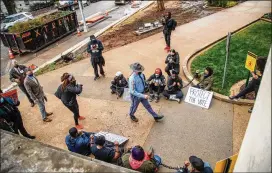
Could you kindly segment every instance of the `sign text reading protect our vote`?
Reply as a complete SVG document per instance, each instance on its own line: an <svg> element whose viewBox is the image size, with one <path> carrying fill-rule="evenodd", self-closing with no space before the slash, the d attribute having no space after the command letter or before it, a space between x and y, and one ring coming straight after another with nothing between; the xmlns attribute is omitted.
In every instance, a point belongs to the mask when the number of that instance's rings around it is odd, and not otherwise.
<svg viewBox="0 0 272 173"><path fill-rule="evenodd" d="M213 93L213 92L208 91L192 87L189 87L185 100L185 102L202 107L208 109L210 105L212 99Z"/></svg>

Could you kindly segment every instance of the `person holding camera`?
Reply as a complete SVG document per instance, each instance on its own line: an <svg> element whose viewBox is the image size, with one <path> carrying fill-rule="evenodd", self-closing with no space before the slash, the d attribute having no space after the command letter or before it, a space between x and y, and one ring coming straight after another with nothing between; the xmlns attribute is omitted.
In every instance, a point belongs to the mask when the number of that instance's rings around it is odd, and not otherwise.
<svg viewBox="0 0 272 173"><path fill-rule="evenodd" d="M189 159L189 161L185 161L184 164L185 165L176 172L177 173L191 173L195 172L204 173L213 173L213 171L209 163L208 162L204 162L202 159L195 156L190 156ZM189 166L191 165L191 170L189 170Z"/></svg>
<svg viewBox="0 0 272 173"><path fill-rule="evenodd" d="M213 85L213 72L212 68L208 67L206 67L203 74L199 74L199 70L197 70L195 74L195 78L199 80L199 83L196 85L194 87L209 91L209 89L210 91Z"/></svg>
<svg viewBox="0 0 272 173"><path fill-rule="evenodd" d="M91 63L94 69L94 73L95 75L94 80L96 80L100 78L98 72L98 65L100 69L100 74L104 77L105 77L105 73L103 69L103 66L105 66L105 61L102 55L102 52L104 48L102 43L101 41L96 39L94 36L90 36L91 41L89 42L87 47L87 51L91 56Z"/></svg>
<svg viewBox="0 0 272 173"><path fill-rule="evenodd" d="M167 15L164 15L162 21L163 26L164 24L163 32L166 44L165 50L169 51L170 49L170 47L171 33L173 29L174 31L177 24L177 22L173 19L171 17L171 12L168 12Z"/></svg>
<svg viewBox="0 0 272 173"><path fill-rule="evenodd" d="M83 126L79 124L78 120L83 120L86 118L84 117L79 115L79 106L76 98L82 91L83 84L77 84L75 79L74 76L68 73L64 73L61 77L61 82L63 82L58 88L55 94L55 96L59 98L62 102L74 115L74 119L76 127L76 128L81 129L83 129Z"/></svg>
<svg viewBox="0 0 272 173"><path fill-rule="evenodd" d="M112 90L111 93L113 94L117 94L118 98L119 98L123 95L124 91L125 90L123 89L128 87L128 83L124 76L123 76L122 72L118 71L115 75L115 77L113 81L111 81L111 85L112 84L110 88Z"/></svg>
<svg viewBox="0 0 272 173"><path fill-rule="evenodd" d="M165 78L160 68L158 68L154 71L156 72L148 78L147 82L149 86L149 92L150 94L149 101L152 102L154 98L156 103L159 101L160 95L163 92L166 85Z"/></svg>
<svg viewBox="0 0 272 173"><path fill-rule="evenodd" d="M166 58L165 63L166 64L167 64L165 69L165 73L166 72L168 76L172 76L171 75L170 71L175 70L179 75L180 67L180 60L178 52L177 52L173 49L172 48Z"/></svg>
<svg viewBox="0 0 272 173"><path fill-rule="evenodd" d="M180 103L182 99L183 95L182 90L181 90L183 86L183 84L182 80L178 75L178 71L177 73L174 69L172 72L172 74L168 79L167 85L168 89L163 92L163 94L166 98L167 99L171 100L178 101L178 103Z"/></svg>

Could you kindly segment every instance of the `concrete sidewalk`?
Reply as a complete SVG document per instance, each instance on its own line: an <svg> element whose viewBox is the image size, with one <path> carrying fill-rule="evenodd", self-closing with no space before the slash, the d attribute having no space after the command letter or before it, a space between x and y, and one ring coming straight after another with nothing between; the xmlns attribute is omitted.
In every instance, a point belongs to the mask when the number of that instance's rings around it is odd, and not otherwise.
<svg viewBox="0 0 272 173"><path fill-rule="evenodd" d="M188 160L189 155L196 155L211 163L213 167L217 161L233 155L233 105L213 99L209 110L204 109L185 103L170 102L163 99L158 104L152 103L155 110L165 114L165 119L160 123L154 123L150 132L150 126L153 122L151 118L141 106L139 112L135 113L139 118L139 123L132 123L123 119L124 117L128 119L127 115L129 103L121 100L117 100L109 91L110 80L112 79L117 71L122 71L127 78L130 73L129 64L137 61L145 66L145 73L147 77L158 67L164 69L165 66L164 61L167 54L163 49L165 45L162 34L155 35L131 44L109 51L104 54L106 61L106 78L102 78L97 81L93 81L93 70L88 59L84 60L38 77L46 92L49 96L48 109L55 112L51 125L40 123L40 117L37 106L34 112L29 112L29 103L24 99L21 108L26 126L33 134L37 133L37 139L47 143L53 144L59 147L65 147L63 140L68 128L73 125L72 116L63 105L60 105L52 95L56 91L57 87L60 83L60 77L65 71L74 74L78 82L83 84L84 90L80 98L80 107L87 118L88 125L85 126L91 130L95 130L92 126L93 123L97 130L106 130L131 136L130 141L133 137L138 138L129 144L138 143L142 145L145 142L146 147L152 145L157 153L163 158L163 162L172 166L183 165L184 160ZM176 28L172 35L172 46L180 53L181 63L184 57L204 45L212 42L225 35L229 32L237 29L259 18L265 13L270 12L271 2L265 1L247 1L235 7L230 8ZM69 114L69 120L64 120L68 125L63 123L60 115ZM59 138L52 138L56 129ZM162 168L161 171L168 172L172 172L170 170ZM38 122L39 128L32 126ZM249 115L244 110L243 114ZM54 126L56 121L59 126ZM46 128L49 132L45 133ZM106 120L100 117L106 117ZM121 127L123 123L125 128Z"/></svg>

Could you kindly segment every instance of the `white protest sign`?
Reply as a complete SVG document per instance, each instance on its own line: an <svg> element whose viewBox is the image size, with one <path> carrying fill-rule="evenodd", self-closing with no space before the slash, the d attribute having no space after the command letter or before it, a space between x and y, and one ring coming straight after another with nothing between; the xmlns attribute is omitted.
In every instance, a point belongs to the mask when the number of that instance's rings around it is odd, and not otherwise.
<svg viewBox="0 0 272 173"><path fill-rule="evenodd" d="M185 100L185 102L202 107L208 109L210 105L212 99L213 93L213 92L200 89L192 87L189 87Z"/></svg>
<svg viewBox="0 0 272 173"><path fill-rule="evenodd" d="M97 136L101 135L105 136L105 139L110 142L113 143L116 141L120 144L118 145L122 145L128 141L128 138L127 138L123 136L117 135L112 133L100 131L100 132L95 134L95 136Z"/></svg>

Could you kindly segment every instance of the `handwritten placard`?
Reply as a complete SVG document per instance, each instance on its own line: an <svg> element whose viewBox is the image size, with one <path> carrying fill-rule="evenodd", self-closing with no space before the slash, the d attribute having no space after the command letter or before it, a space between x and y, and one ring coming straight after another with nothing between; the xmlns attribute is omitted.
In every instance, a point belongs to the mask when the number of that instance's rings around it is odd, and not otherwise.
<svg viewBox="0 0 272 173"><path fill-rule="evenodd" d="M189 87L185 100L185 102L202 107L208 109L209 109L210 104L212 99L213 93L213 92L200 89L192 87Z"/></svg>
<svg viewBox="0 0 272 173"><path fill-rule="evenodd" d="M98 134L97 132L95 136L97 136L101 135L105 136L106 141L108 141L112 143L114 143L116 141L120 144L118 145L122 145L125 144L128 140L129 139L123 136L117 135L112 133L100 131Z"/></svg>

